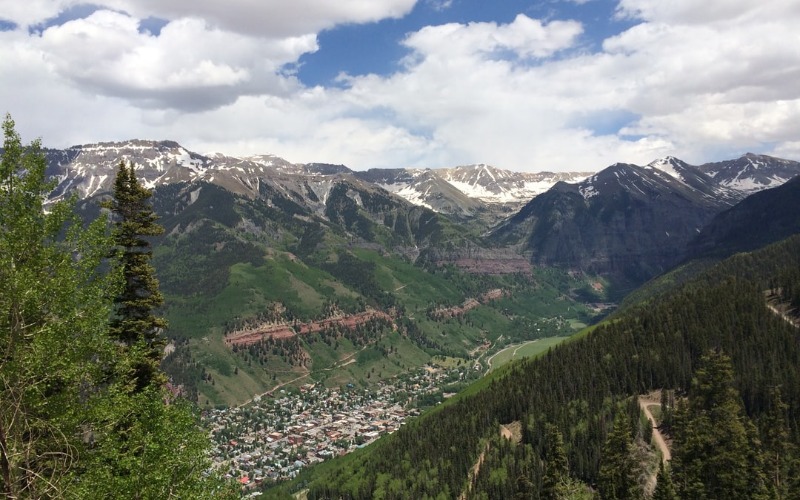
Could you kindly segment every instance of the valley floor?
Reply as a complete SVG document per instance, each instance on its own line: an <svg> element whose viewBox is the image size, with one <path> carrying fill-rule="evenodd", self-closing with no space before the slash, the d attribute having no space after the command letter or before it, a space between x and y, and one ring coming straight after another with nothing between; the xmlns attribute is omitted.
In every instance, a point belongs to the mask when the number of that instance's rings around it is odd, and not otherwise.
<svg viewBox="0 0 800 500"><path fill-rule="evenodd" d="M321 385L307 384L298 389L286 387L255 397L250 403L230 408L204 411L204 419L211 432L215 444L212 454L215 468L228 477L237 479L245 489L255 488L264 483L292 479L303 468L363 447L382 436L396 431L408 418L421 414L420 408L434 406L454 394L446 391L452 384L480 378L485 369L482 362L455 364L443 359L441 364L428 365L414 373L379 382L366 388L350 384L337 388L327 388ZM553 337L512 345L500 351L487 360L486 365L490 370L519 357L535 355L562 341L567 337Z"/></svg>
<svg viewBox="0 0 800 500"><path fill-rule="evenodd" d="M419 415L420 411L414 407L427 396L438 392L453 377L453 370L423 369L411 377L391 383L382 382L372 389L361 389L350 384L339 389L330 389L309 384L298 390L281 390L273 397L257 397L251 405L206 411L205 420L216 444L212 452L215 467L230 478L235 478L245 487L254 487L265 481L275 481L293 478L302 468L335 456L342 455L368 444L382 435L395 432L409 417Z"/></svg>

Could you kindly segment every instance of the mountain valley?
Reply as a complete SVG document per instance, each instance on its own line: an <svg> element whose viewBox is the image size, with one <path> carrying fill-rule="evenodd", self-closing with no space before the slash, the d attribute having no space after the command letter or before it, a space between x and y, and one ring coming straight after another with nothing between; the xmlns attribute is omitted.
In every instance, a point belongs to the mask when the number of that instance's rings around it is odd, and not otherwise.
<svg viewBox="0 0 800 500"><path fill-rule="evenodd" d="M484 165L449 168L352 171L343 165L294 164L270 155L235 158L221 154L199 155L173 142L133 141L72 147L65 151L48 150L49 172L58 182L53 199L76 193L86 217L98 213L96 200L108 193L119 161L132 162L142 182L154 190L154 207L166 232L155 244L155 264L167 300L173 349L164 362L177 385L202 405L233 404L300 376L333 385L349 381L367 382L379 365L378 381L442 355L467 360L487 347L495 351L508 343L573 332L608 312L608 306L633 288L678 263L692 240L710 220L760 187L778 184L800 171L799 163L749 154L736 161L694 167L672 157L642 167L617 163L597 173L514 173ZM396 359L387 367L385 355L343 368L338 361L368 349L392 354ZM441 314L436 311L457 309L471 303L461 314ZM494 289L500 293L496 301L479 300ZM236 331L250 340L239 343Z"/></svg>
<svg viewBox="0 0 800 500"><path fill-rule="evenodd" d="M168 344L151 350L169 377L168 390L197 403L214 438L210 459L223 480L237 481L245 493L314 498L433 498L590 497L658 495L671 478L683 497L701 497L728 468L736 474L719 485L736 498L781 496L795 488L790 478L800 458L780 442L798 443L800 359L795 322L799 288L797 236L798 163L750 154L730 161L694 166L669 156L644 166L618 163L593 174L514 174L483 165L450 168L355 172L340 164L295 165L270 155L242 158L191 153L174 142L130 141L47 151L54 188L50 203L74 196L78 213L89 221L126 194L115 166L130 161L131 169L118 169L152 188L152 205L162 227L151 233L153 263L165 298ZM640 416L639 394L661 394L661 405L648 405L669 445L668 470L651 442L654 424ZM726 440L710 447L730 459L730 466L709 475L702 467L714 467L708 456L695 461L693 445L716 440L711 428L722 429ZM747 485L735 477L754 477Z"/></svg>

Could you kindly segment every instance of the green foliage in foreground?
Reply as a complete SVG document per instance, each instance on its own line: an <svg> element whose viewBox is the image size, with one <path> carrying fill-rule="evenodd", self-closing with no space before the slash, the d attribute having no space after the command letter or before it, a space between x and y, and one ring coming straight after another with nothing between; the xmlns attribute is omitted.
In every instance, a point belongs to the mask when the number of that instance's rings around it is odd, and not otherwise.
<svg viewBox="0 0 800 500"><path fill-rule="evenodd" d="M113 352L107 338L106 325L111 305L105 298L115 291L115 277L96 272L108 247L104 224L100 220L83 231L73 217L68 202L61 202L44 211L43 202L52 186L44 182L45 163L37 142L24 148L11 120L8 116L3 124L5 137L0 176L0 475L0 496L14 498L23 495L34 497L58 496L68 482L69 470L83 444L76 433L83 420L82 386L86 380L98 380L98 365L109 362Z"/></svg>
<svg viewBox="0 0 800 500"><path fill-rule="evenodd" d="M46 162L37 142L24 148L9 116L3 123L4 142L0 176L0 496L7 498L211 498L225 496L232 491L212 477L203 477L210 464L206 454L209 443L194 414L181 402L166 403L171 397L162 385L153 383L134 389L138 381L130 377L153 349L144 334L122 346L113 335L109 324L113 298L123 290L121 273L116 262L106 263L112 245L104 218L84 226L74 215L71 200L43 206L52 185L44 180Z"/></svg>
<svg viewBox="0 0 800 500"><path fill-rule="evenodd" d="M745 490L731 482L716 490L705 471L699 475L675 474L678 490L711 498L724 491L732 498L757 497L763 490L784 498L786 492L799 491L790 478L798 477L796 448L800 441L800 341L797 330L766 307L763 291L774 273L800 266L800 236L749 255L734 257L660 300L632 310L598 327L580 339L560 345L541 358L509 364L480 389L405 425L400 431L355 456L304 475L294 488L308 488L308 498L371 498L381 491L383 498L452 498L466 491L467 498L508 498L530 495L539 499L545 473L548 423L554 425L563 436L571 479L588 484L607 484L623 498L642 495L642 483L617 482L619 468L631 467L623 450L612 463L610 451L623 449L622 429L612 430L612 421L638 422L638 408L631 396L659 388L670 388L689 393L690 406L707 407L710 393L726 395L712 398L717 412L726 416L735 442L721 461L752 478L764 477L763 489ZM673 423L678 440L713 439L713 430L701 420L694 423L678 412ZM692 452L703 444L684 447L691 470L714 471L713 458ZM522 441L517 445L498 437L498 425L517 421L522 424ZM717 349L730 357L731 371L720 370L700 358ZM482 454L484 458L477 478L470 480L470 470ZM629 440L646 435L640 426L629 427ZM708 385L732 388L736 392L703 389ZM782 399L776 403L773 388L781 387ZM775 428L783 428L782 438L776 438ZM722 377L705 375L722 371Z"/></svg>

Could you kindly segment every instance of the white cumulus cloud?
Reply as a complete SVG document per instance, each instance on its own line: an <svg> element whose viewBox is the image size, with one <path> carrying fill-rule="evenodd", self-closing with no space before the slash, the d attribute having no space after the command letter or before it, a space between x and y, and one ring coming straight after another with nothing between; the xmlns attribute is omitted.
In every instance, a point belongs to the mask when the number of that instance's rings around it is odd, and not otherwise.
<svg viewBox="0 0 800 500"><path fill-rule="evenodd" d="M273 1L101 0L90 14L43 24L79 4L66 0L12 2L0 0L0 18L19 24L18 30L0 32L0 85L4 110L12 113L25 136L43 136L46 144L61 147L75 143L133 138L174 139L199 152L217 150L231 154L274 153L293 161L321 161L346 164L354 168L449 165L482 162L519 170L598 169L617 161L641 163L669 154L697 163L752 150L798 158L797 131L800 127L800 30L800 9L796 2L727 0L699 3L692 1L620 0L615 14L630 28L606 39L595 49L585 40L592 30L580 20L531 18L522 13L510 22L453 23L423 27L401 40L408 52L392 74L342 75L336 87L307 87L292 74L302 55L318 50L318 32L334 26L404 16L414 5L414 0ZM161 30L144 31L142 22L153 18L162 19Z"/></svg>

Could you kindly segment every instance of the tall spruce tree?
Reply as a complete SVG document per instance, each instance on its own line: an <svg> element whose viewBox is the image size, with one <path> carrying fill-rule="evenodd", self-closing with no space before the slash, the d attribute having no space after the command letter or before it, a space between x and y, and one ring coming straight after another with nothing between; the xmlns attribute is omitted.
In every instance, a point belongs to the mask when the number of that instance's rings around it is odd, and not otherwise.
<svg viewBox="0 0 800 500"><path fill-rule="evenodd" d="M77 498L130 498L134 499L167 498L232 498L236 491L207 472L211 465L208 456L209 440L190 404L173 396L165 387L166 378L159 366L164 344L161 332L167 322L154 312L164 302L151 264L152 250L147 238L164 233L149 202L151 193L138 182L133 167L122 162L119 167L112 200L104 204L114 215L115 268L123 278L120 291L114 298L115 310L109 324L110 337L119 350L114 376L105 390L107 396L92 407L92 419L99 423L94 434L94 446L76 472L80 479L73 484L72 495Z"/></svg>
<svg viewBox="0 0 800 500"><path fill-rule="evenodd" d="M681 498L710 499L722 498L735 499L763 498L767 492L762 468L755 458L760 456L760 447L751 424L745 415L738 392L734 387L734 373L730 358L719 351L712 351L704 355L692 381L688 405L680 405L675 418L672 469L675 486Z"/></svg>
<svg viewBox="0 0 800 500"><path fill-rule="evenodd" d="M631 426L626 413L620 413L615 419L612 430L607 439L603 448L598 479L600 492L603 499L612 500L628 500L641 498L641 491L637 482L637 464L634 455L633 443L631 437Z"/></svg>
<svg viewBox="0 0 800 500"><path fill-rule="evenodd" d="M161 332L166 326L165 318L156 315L155 310L164 303L151 261L152 257L151 243L147 238L163 234L163 227L157 223L157 216L150 205L151 192L139 183L134 168L123 161L119 166L114 186L113 198L103 205L111 210L114 218L114 241L117 247L117 258L123 274L123 289L115 299L116 311L111 323L111 335L128 348L128 358L131 362L130 377L136 392L153 383L160 384L164 382L163 373L158 369L165 341Z"/></svg>
<svg viewBox="0 0 800 500"><path fill-rule="evenodd" d="M545 470L542 482L542 487L541 498L547 500L557 500L565 497L566 491L566 484L569 477L569 471L567 458L564 449L563 439L562 435L556 426L552 424L547 424L545 432L546 446L544 456L544 466Z"/></svg>
<svg viewBox="0 0 800 500"><path fill-rule="evenodd" d="M673 484L669 470L664 466L664 462L662 460L659 464L659 468L656 485L652 496L652 500L679 500Z"/></svg>
<svg viewBox="0 0 800 500"><path fill-rule="evenodd" d="M783 401L780 389L776 387L770 391L770 397L768 409L760 423L764 453L765 472L771 497L778 499L789 498L790 488L789 479L794 451L791 441L787 421L787 415L788 405Z"/></svg>

